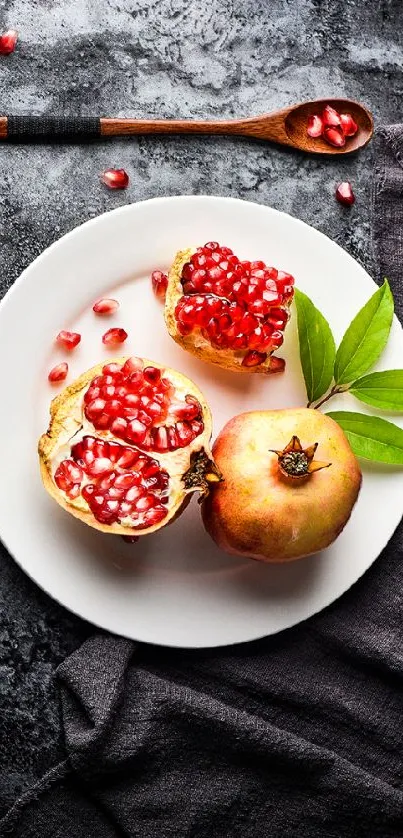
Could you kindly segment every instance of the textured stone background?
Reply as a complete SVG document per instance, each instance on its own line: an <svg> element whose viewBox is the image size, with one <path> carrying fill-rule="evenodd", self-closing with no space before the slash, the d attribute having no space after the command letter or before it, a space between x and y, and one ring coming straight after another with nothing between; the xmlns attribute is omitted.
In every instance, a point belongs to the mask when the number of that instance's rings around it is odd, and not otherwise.
<svg viewBox="0 0 403 838"><path fill-rule="evenodd" d="M0 60L0 112L210 117L256 114L306 98L343 94L363 101L373 110L378 124L399 121L403 89L403 12L401 0L249 0L21 0L0 0L0 30L15 26L21 33L16 53ZM317 160L242 139L143 139L86 147L0 147L0 294L4 293L27 264L54 240L90 217L123 204L159 195L203 193L241 197L288 211L328 233L371 270L369 214L372 147L354 158L337 161ZM56 760L62 747L57 698L53 675L56 665L90 633L92 629L49 600L21 572L0 544L0 815L17 795ZM98 172L108 166L124 167L131 176L131 187L124 193L107 192L98 182ZM336 181L351 179L358 199L352 211L343 210L332 197Z"/></svg>

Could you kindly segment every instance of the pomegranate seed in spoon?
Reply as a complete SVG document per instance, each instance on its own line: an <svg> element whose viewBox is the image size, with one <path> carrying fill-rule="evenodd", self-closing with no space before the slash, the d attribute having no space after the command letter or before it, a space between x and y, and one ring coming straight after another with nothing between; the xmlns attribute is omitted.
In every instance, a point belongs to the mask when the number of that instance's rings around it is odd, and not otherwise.
<svg viewBox="0 0 403 838"><path fill-rule="evenodd" d="M124 343L128 336L127 332L122 328L111 328L103 335L102 340L103 343L108 346L121 344Z"/></svg>
<svg viewBox="0 0 403 838"><path fill-rule="evenodd" d="M345 136L348 137L352 137L357 133L358 127L356 123L352 117L350 113L340 114L341 126Z"/></svg>
<svg viewBox="0 0 403 838"><path fill-rule="evenodd" d="M331 127L341 127L341 119L339 113L333 108L328 104L324 109L322 115L322 119L324 128Z"/></svg>
<svg viewBox="0 0 403 838"><path fill-rule="evenodd" d="M336 199L342 204L346 206L351 206L355 201L355 196L350 182L343 182L338 185L336 192Z"/></svg>
<svg viewBox="0 0 403 838"><path fill-rule="evenodd" d="M309 118L307 126L307 133L310 137L314 138L318 138L322 135L323 127L323 122L320 116L316 114L315 114L310 117Z"/></svg>
<svg viewBox="0 0 403 838"><path fill-rule="evenodd" d="M81 335L78 333L63 330L59 332L56 338L56 343L62 346L66 349L71 351L80 343L81 339Z"/></svg>
<svg viewBox="0 0 403 838"><path fill-rule="evenodd" d="M62 362L51 369L48 375L49 382L53 383L57 383L62 381L66 379L68 372L68 365L66 362Z"/></svg>
<svg viewBox="0 0 403 838"><path fill-rule="evenodd" d="M93 310L96 314L101 315L108 315L116 312L119 307L119 302L116 300L108 298L102 298L95 302L93 306Z"/></svg>
<svg viewBox="0 0 403 838"><path fill-rule="evenodd" d="M336 127L325 127L324 132L324 139L331 145L337 147L343 147L346 141L341 129Z"/></svg>
<svg viewBox="0 0 403 838"><path fill-rule="evenodd" d="M18 38L18 34L17 30L8 30L0 36L0 55L8 55L14 52L17 42Z"/></svg>
<svg viewBox="0 0 403 838"><path fill-rule="evenodd" d="M101 181L110 189L122 189L126 188L129 184L129 177L124 169L106 169L100 176Z"/></svg>

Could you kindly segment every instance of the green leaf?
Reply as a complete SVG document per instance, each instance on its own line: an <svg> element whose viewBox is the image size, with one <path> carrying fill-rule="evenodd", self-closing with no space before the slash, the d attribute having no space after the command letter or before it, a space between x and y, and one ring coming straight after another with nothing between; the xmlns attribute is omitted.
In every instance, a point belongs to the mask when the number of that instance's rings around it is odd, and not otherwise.
<svg viewBox="0 0 403 838"><path fill-rule="evenodd" d="M390 370L368 374L354 382L349 390L356 398L365 403L381 409L393 411L403 411L403 370Z"/></svg>
<svg viewBox="0 0 403 838"><path fill-rule="evenodd" d="M394 307L392 294L387 280L385 279L383 286L377 290L355 317L348 328L337 351L334 369L334 376L336 384L349 384L369 370L379 358L387 342L392 322Z"/></svg>
<svg viewBox="0 0 403 838"><path fill-rule="evenodd" d="M295 293L301 364L305 382L308 400L310 404L325 394L332 380L336 349L334 339L329 324L321 313L314 305L308 296L296 288Z"/></svg>
<svg viewBox="0 0 403 838"><path fill-rule="evenodd" d="M403 465L403 429L381 418L353 412L347 412L339 411L326 414L337 422L344 431L355 454L364 459L390 464Z"/></svg>

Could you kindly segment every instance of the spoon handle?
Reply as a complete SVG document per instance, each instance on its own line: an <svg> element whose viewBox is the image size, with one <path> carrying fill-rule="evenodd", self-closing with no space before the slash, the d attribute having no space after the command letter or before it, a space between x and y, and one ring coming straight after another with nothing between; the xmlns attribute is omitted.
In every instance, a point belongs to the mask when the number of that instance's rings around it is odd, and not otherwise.
<svg viewBox="0 0 403 838"><path fill-rule="evenodd" d="M136 119L112 119L104 118L100 119L102 136L142 135L155 134L184 134L237 135L268 140L281 143L291 144L284 128L284 118L289 109L271 114L243 119L221 120L158 120Z"/></svg>
<svg viewBox="0 0 403 838"><path fill-rule="evenodd" d="M284 117L288 113L287 109L271 114L239 120L158 120L119 118L77 117L27 116L9 116L0 117L0 140L19 143L92 141L102 137L109 138L132 135L167 134L216 134L239 135L272 141L289 145L293 145L284 129Z"/></svg>

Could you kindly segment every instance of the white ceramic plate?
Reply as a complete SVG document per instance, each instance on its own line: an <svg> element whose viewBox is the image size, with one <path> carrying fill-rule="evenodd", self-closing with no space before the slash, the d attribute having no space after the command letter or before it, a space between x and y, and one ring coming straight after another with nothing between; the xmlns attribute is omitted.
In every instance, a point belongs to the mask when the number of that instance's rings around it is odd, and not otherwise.
<svg viewBox="0 0 403 838"><path fill-rule="evenodd" d="M248 641L290 627L328 605L350 587L374 561L396 528L402 514L402 473L396 470L364 465L364 484L350 521L336 543L324 553L291 565L273 566L227 556L204 533L195 498L182 517L166 530L130 546L119 539L93 531L61 510L45 493L40 480L36 451L37 439L48 423L48 406L54 391L47 382L47 370L64 354L51 345L59 328L73 328L83 334L82 345L71 355L69 380L109 354L100 343L106 321L93 315L90 304L102 294L119 298L122 308L107 325L124 325L131 335L124 351L166 363L192 377L205 394L213 410L215 435L230 417L248 409L288 407L306 403L298 356L295 316L288 329L283 354L287 361L286 374L266 378L225 373L191 357L177 346L165 332L161 305L153 298L148 277L154 268L167 268L177 249L213 239L232 247L241 258L259 258L293 273L300 288L310 295L329 320L338 339L354 314L375 290L374 283L360 265L329 239L296 219L263 206L232 199L208 197L178 197L146 201L117 210L82 225L48 249L19 278L0 306L0 349L3 397L0 413L0 536L18 563L35 582L67 608L100 627L134 639L172 646L201 647ZM401 367L403 333L395 320L389 345L382 359L382 367ZM334 400L332 409L358 407L349 396Z"/></svg>

